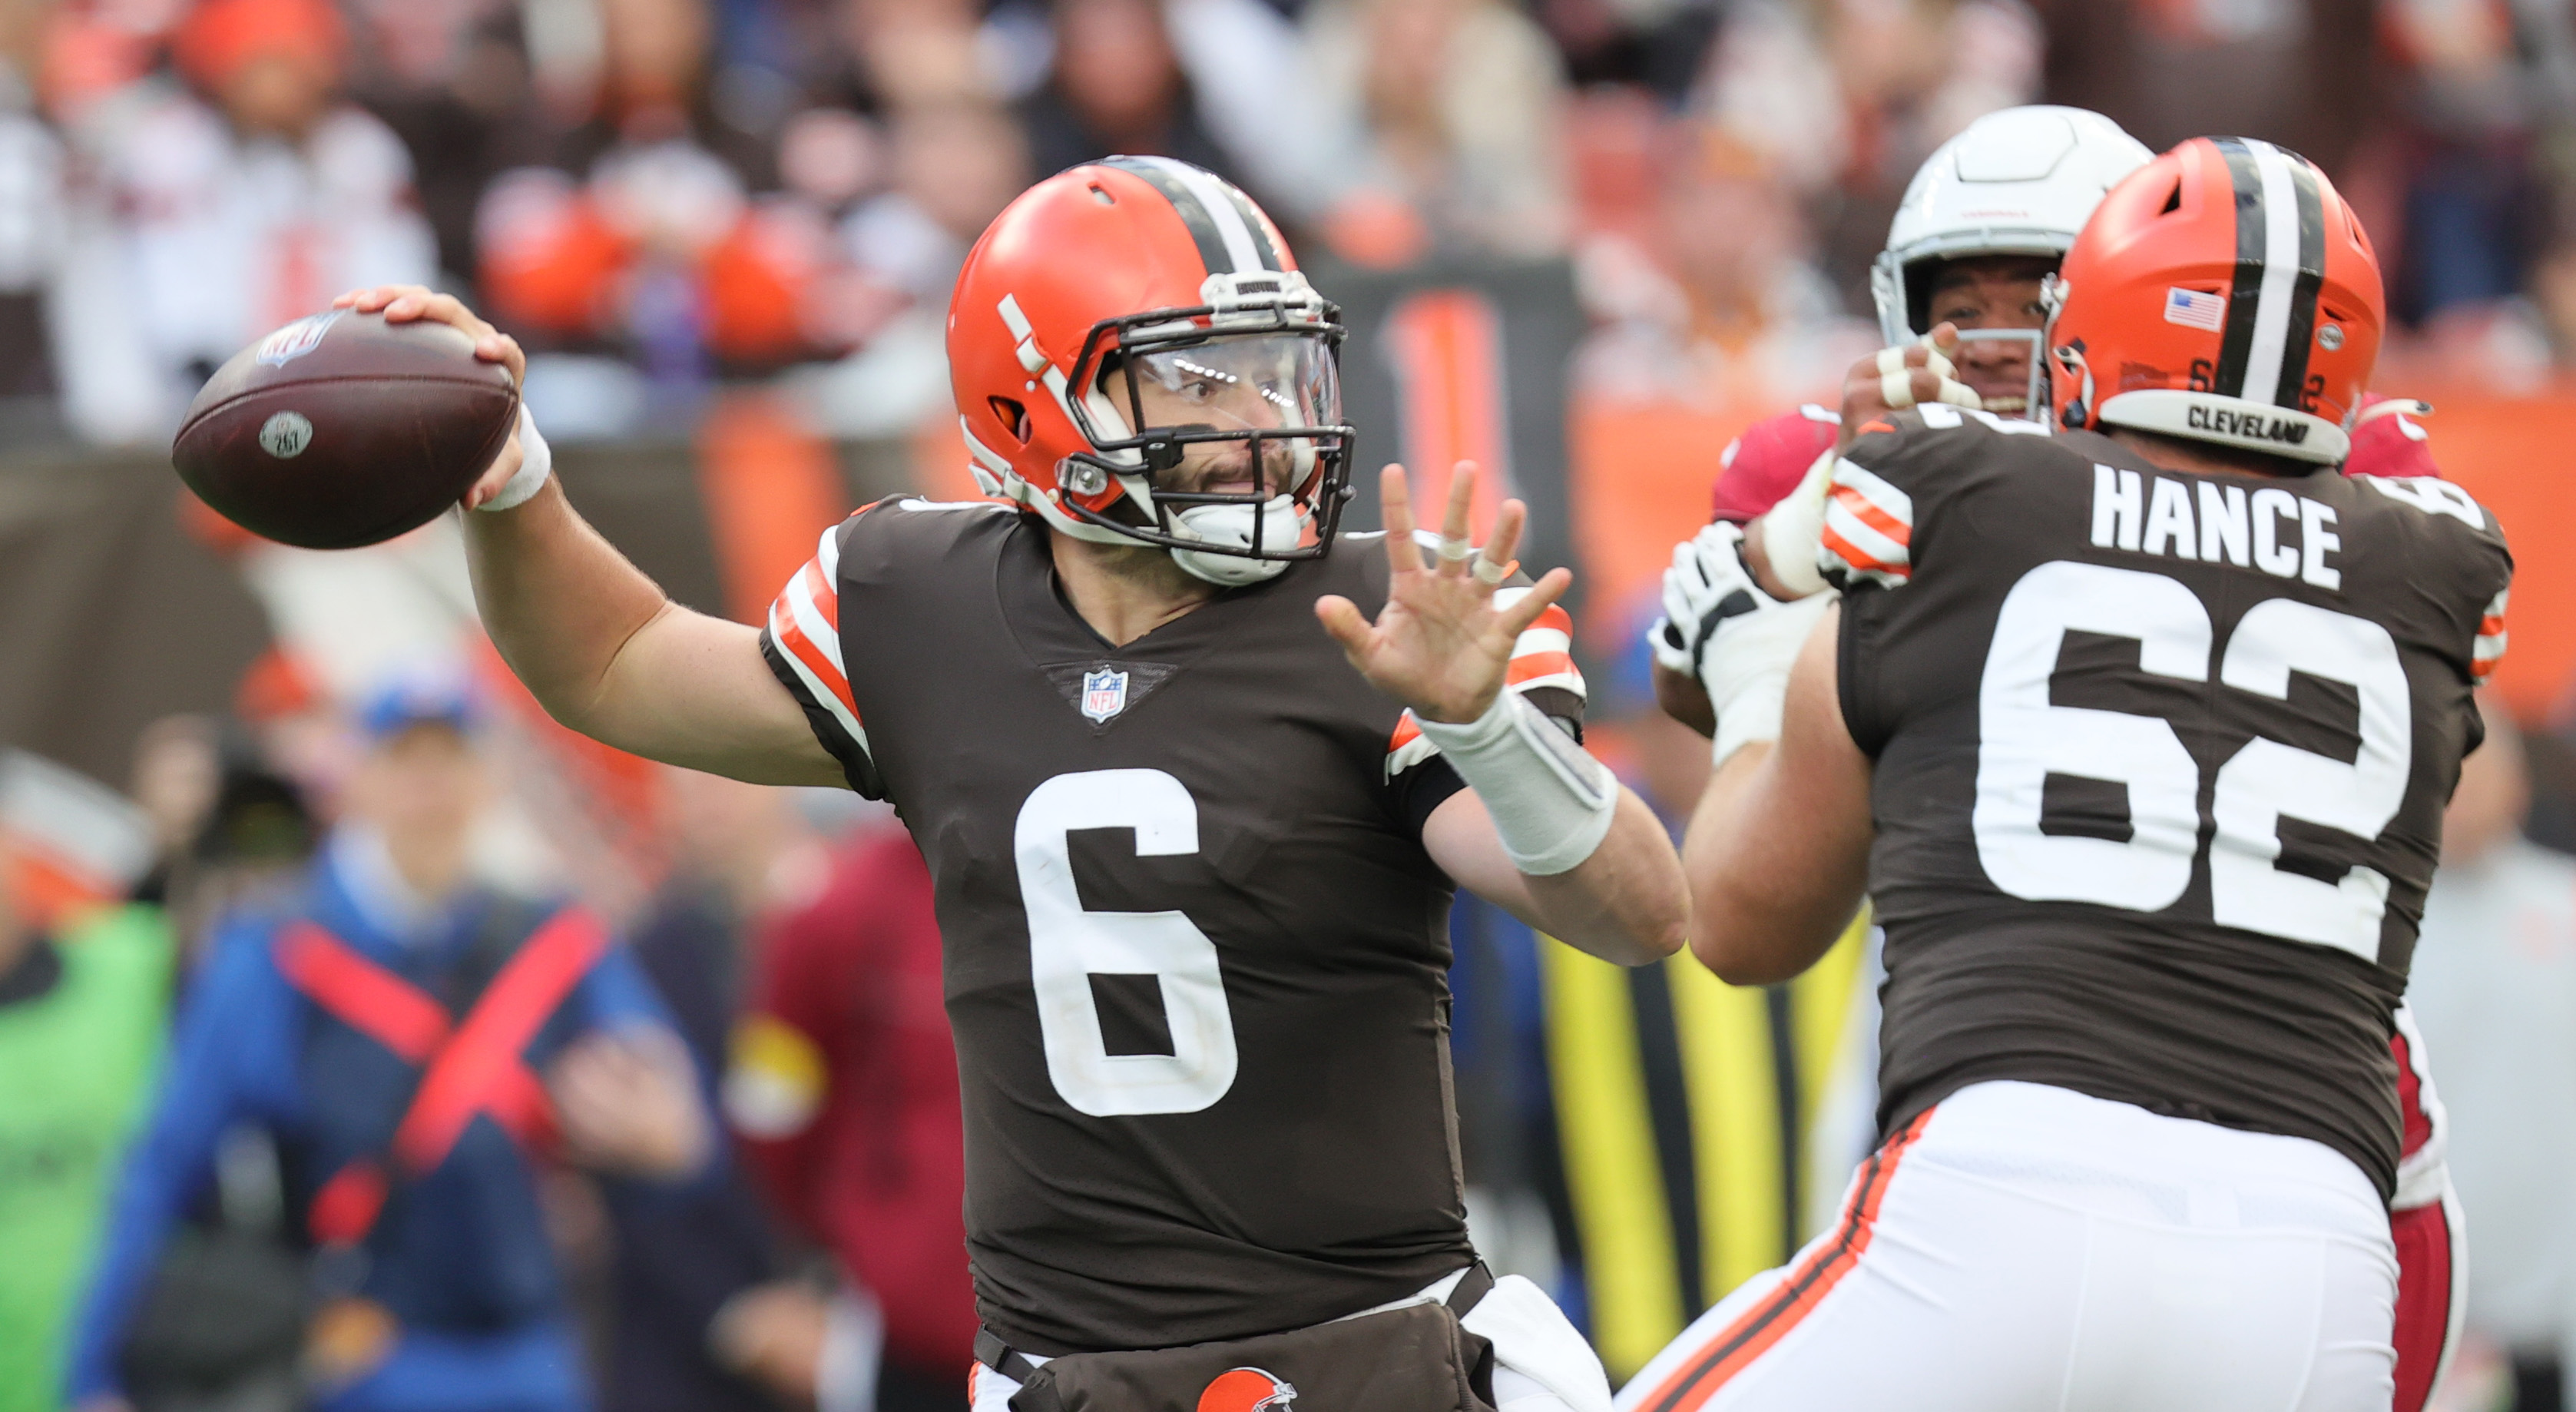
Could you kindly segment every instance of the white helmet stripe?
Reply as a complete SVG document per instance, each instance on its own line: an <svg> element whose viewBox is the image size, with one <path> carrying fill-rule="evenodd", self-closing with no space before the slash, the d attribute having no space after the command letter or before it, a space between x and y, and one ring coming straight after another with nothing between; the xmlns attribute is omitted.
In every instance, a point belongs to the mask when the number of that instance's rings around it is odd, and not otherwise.
<svg viewBox="0 0 2576 1412"><path fill-rule="evenodd" d="M2301 263L2299 209L2291 159L2271 143L2248 139L2245 144L2252 157L2259 180L2263 224L2262 271L2257 308L2240 395L2248 400L2277 405L2282 402L2281 373Z"/></svg>
<svg viewBox="0 0 2576 1412"><path fill-rule="evenodd" d="M1125 158L1124 163L1150 167L1169 177L1200 204L1219 235L1230 269L1221 270L1211 267L1209 273L1252 273L1266 269L1255 234L1220 179L1192 164L1165 157L1146 156Z"/></svg>

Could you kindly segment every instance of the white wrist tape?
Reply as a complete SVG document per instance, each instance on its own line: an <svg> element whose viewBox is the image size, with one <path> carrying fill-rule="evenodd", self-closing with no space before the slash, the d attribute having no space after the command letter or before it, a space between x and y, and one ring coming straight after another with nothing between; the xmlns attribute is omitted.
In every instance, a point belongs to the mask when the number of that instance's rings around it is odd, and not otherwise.
<svg viewBox="0 0 2576 1412"><path fill-rule="evenodd" d="M1713 636L1703 658L1701 678L1716 714L1717 727L1712 745L1712 762L1721 763L1741 746L1756 741L1776 741L1780 734L1787 681L1795 660L1818 619L1838 599L1835 594L1826 591L1726 620Z"/></svg>
<svg viewBox="0 0 2576 1412"><path fill-rule="evenodd" d="M518 432L523 457L521 466L493 497L476 508L482 511L503 511L515 508L535 496L551 476L551 454L549 446L538 431L524 400L519 405Z"/></svg>
<svg viewBox="0 0 2576 1412"><path fill-rule="evenodd" d="M1522 873L1536 877L1565 873L1593 855L1610 828L1621 789L1614 775L1517 692L1505 688L1476 721L1455 725L1416 718L1420 729L1484 803L1507 855Z"/></svg>
<svg viewBox="0 0 2576 1412"><path fill-rule="evenodd" d="M1818 568L1821 534L1837 453L1829 448L1812 463L1798 486L1762 516L1763 546L1771 574L1798 597L1819 592L1828 587Z"/></svg>

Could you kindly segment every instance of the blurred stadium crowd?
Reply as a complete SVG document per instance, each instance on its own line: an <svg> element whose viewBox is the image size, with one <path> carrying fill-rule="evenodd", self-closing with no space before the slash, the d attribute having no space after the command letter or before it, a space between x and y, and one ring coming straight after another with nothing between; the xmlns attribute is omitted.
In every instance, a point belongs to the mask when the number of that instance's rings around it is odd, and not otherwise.
<svg viewBox="0 0 2576 1412"><path fill-rule="evenodd" d="M2411 360L2528 385L2576 346L2576 21L2548 0L1133 0L8 0L0 34L0 390L21 400L10 432L147 444L167 433L202 373L260 333L356 282L428 282L466 294L540 353L529 396L557 439L685 427L712 382L786 377L823 431L860 436L903 426L944 404L936 335L949 278L971 238L1031 178L1115 150L1178 155L1233 177L1277 214L1309 258L1396 267L1432 254L1572 259L1593 334L1581 390L1613 398L1702 397L1738 383L1792 395L1837 372L1866 312L1866 264L1916 163L1977 114L2025 101L2101 109L2157 149L2198 131L2263 133L2319 160L2379 234Z"/></svg>
<svg viewBox="0 0 2576 1412"><path fill-rule="evenodd" d="M818 439L919 442L951 417L940 343L947 290L973 237L1032 178L1115 151L1171 154L1228 174L1276 214L1328 296L1334 271L1546 266L1569 272L1584 324L1570 359L1569 405L1767 408L1825 394L1875 344L1867 273L1906 181L1930 150L1983 112L2036 100L2103 110L2155 149L2211 131L2269 136L2324 165L2376 234L2397 321L2379 380L2537 391L2576 362L2576 8L2557 0L633 0L0 0L0 456L71 443L158 451L202 378L245 343L355 284L424 282L461 293L532 350L527 399L552 439L622 443L690 436L729 390L756 387ZM113 1254L135 1202L125 1144L151 1117L166 1021L231 910L321 858L393 895L579 896L614 925L698 1082L655 1090L644 1058L569 1081L624 1115L566 1135L577 1157L539 1170L535 1310L575 1331L585 1365L509 1374L613 1411L958 1406L973 1318L960 1253L958 1123L922 869L891 821L840 795L763 790L603 757L549 726L475 643L458 646L460 574L419 568L438 543L389 551L351 580L280 552L241 561L284 644L225 692L230 710L166 718L141 734L122 797L21 752L0 775L0 1083L0 1412L52 1408L63 1359L122 1360L142 1410L292 1407L310 1311L290 1298L283 1335L203 1330L231 1231L253 1248L313 1186L258 1142L221 1132L204 1192L173 1210L199 1255ZM1460 1094L1478 1239L1499 1265L1546 1280L1621 1374L1827 1211L1862 1121L1835 1088L1870 1052L1840 1021L1869 964L1857 939L1824 974L1741 1006L1687 962L1614 983L1472 904L1456 918ZM2556 1369L2576 1340L2576 1232L2555 1193L2576 1145L2576 863L2513 838L2532 786L2513 756L2423 949L2430 1034L2462 1129L2461 1185L2510 1214L2450 1407L2557 1408ZM1607 747L1671 810L1693 798L1705 747L1653 718L1633 653L1604 638ZM2567 746L2533 735L2542 841L2575 844ZM98 1012L78 1034L9 1032L81 978ZM121 1257L135 1306L111 1333L81 1299ZM1686 445L1672 473L1704 497L1717 447ZM357 1376L376 1346L341 1329Z"/></svg>

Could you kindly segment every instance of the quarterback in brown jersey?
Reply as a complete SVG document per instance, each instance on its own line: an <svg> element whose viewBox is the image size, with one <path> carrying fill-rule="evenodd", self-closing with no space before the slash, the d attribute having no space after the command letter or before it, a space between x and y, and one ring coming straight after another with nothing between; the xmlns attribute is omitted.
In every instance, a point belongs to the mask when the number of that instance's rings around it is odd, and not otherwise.
<svg viewBox="0 0 2576 1412"><path fill-rule="evenodd" d="M1623 1391L1621 1406L1667 1411L1888 1404L1940 1409L2378 1409L2390 1406L2395 1265L2385 1205L2399 1182L2399 1077L2388 1043L2457 765L2482 734L2470 690L2500 656L2510 560L2491 515L2445 482L2337 475L2376 349L2383 303L2368 239L2326 179L2296 155L2254 140L2199 139L2148 164L2108 194L2067 256L2052 293L2050 406L2060 431L1933 404L1855 426L1823 489L1816 562L1844 597L1795 648L1760 621L1780 609L1734 555L1722 565L1746 597L1708 643L1730 671L1763 672L1792 650L1785 708L1721 763L1687 839L1695 952L1730 980L1775 980L1809 963L1867 889L1886 932L1880 1150L1857 1177L1841 1221L1794 1261L1715 1308Z"/></svg>
<svg viewBox="0 0 2576 1412"><path fill-rule="evenodd" d="M1528 583L1511 561L1525 511L1507 501L1482 549L1468 541L1469 467L1454 475L1443 527L1416 536L1401 471L1384 475L1385 535L1336 537L1352 461L1336 383L1341 326L1256 205L1210 173L1164 158L1115 158L1042 181L999 215L965 263L950 309L948 353L960 422L986 502L883 501L829 531L758 630L681 610L585 525L550 480L528 424L468 498L477 603L501 653L547 708L573 728L638 754L760 782L840 782L896 805L932 868L966 1114L968 1242L982 1320L977 1407L1193 1406L1212 1380L1244 1366L1352 1408L1607 1409L1607 1382L1576 1331L1533 1284L1484 1274L1467 1239L1448 1066L1445 909L1462 885L1594 955L1637 965L1677 951L1687 930L1681 866L1659 823L1579 744L1583 683L1569 655L1561 569ZM455 323L516 371L518 350L453 300L411 288L351 295L358 307Z"/></svg>

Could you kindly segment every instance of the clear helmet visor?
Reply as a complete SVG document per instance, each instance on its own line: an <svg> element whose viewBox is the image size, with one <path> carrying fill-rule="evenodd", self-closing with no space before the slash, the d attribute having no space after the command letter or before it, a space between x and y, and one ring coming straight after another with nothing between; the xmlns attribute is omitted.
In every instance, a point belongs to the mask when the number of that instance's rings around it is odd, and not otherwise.
<svg viewBox="0 0 2576 1412"><path fill-rule="evenodd" d="M1341 399L1332 347L1321 337L1303 332L1266 332L1209 338L1184 344L1153 346L1127 353L1122 365L1131 382L1128 411L1138 433L1236 436L1338 426L1341 420Z"/></svg>

